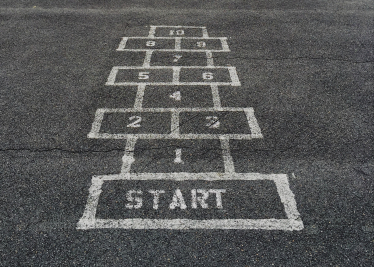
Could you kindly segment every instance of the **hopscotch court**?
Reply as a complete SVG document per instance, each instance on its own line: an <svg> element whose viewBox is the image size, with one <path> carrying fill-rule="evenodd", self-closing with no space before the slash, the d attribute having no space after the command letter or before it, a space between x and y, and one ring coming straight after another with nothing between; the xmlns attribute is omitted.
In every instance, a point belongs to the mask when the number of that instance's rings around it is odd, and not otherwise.
<svg viewBox="0 0 374 267"><path fill-rule="evenodd" d="M126 143L120 174L93 176L84 213L77 225L78 229L112 228L133 229L228 229L303 230L303 223L298 212L294 195L290 189L287 174L236 173L234 162L230 149L230 140L254 140L263 138L259 124L255 116L255 110L251 107L222 107L219 91L219 86L241 86L236 68L229 66L215 66L213 53L229 53L230 49L226 37L210 37L206 27L176 26L150 26L148 37L122 37L116 52L146 52L142 66L113 66L105 86L136 86L137 90L133 108L119 108L103 107L97 109L88 138L99 139L123 139ZM184 216L180 214L171 218L160 218L141 216L122 218L97 218L97 211L104 184L111 181L166 182L200 182L219 183L219 188L191 188L191 194L186 197L178 187L174 192L172 198L167 205L170 211L202 208L208 210L208 199L214 202L213 209L224 210L229 189L223 188L222 182L268 181L274 184L277 194L283 207L286 218L223 218L219 216L201 219ZM204 172L190 172L186 171L170 172L133 172L132 168L137 159L134 155L137 143L141 140L201 140L214 140L218 141L224 170ZM184 97L183 89L188 86L209 88L213 106L203 107L182 107L178 105ZM144 106L144 98L147 90L156 90L160 87L171 87L174 92L167 96L170 102L167 107L152 107ZM145 192L135 189L123 193L130 202L125 205L129 211L143 208ZM206 66L179 65L186 55L192 53L204 57L206 62ZM161 197L165 190L148 189L148 193L151 197L154 213L159 210ZM186 159L184 148L175 148L173 163L183 170ZM170 65L153 65L153 58L161 54L167 55ZM162 126L158 121L162 120Z"/></svg>

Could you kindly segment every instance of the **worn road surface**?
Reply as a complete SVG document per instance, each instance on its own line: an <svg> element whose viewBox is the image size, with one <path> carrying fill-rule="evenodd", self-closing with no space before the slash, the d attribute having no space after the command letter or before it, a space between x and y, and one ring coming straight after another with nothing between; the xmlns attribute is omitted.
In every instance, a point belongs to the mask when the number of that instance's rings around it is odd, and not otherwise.
<svg viewBox="0 0 374 267"><path fill-rule="evenodd" d="M370 0L267 1L249 0L197 1L193 0L161 1L92 1L3 0L0 4L0 114L0 266L374 266L374 3Z"/></svg>

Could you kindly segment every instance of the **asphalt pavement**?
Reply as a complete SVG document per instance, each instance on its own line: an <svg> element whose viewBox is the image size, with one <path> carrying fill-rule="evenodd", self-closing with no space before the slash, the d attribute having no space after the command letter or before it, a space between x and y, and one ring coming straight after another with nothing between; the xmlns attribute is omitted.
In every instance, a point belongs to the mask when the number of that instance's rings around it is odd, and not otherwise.
<svg viewBox="0 0 374 267"><path fill-rule="evenodd" d="M5 1L0 2L0 97L1 122L0 127L0 266L374 266L374 5L372 1L272 1L58 1Z"/></svg>

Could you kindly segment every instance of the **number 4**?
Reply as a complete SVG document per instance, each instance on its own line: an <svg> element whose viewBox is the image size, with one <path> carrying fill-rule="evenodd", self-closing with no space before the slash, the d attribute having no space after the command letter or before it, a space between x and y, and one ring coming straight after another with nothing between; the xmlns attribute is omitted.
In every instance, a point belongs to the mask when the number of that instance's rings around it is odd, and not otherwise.
<svg viewBox="0 0 374 267"><path fill-rule="evenodd" d="M173 98L175 99L173 100L180 101L181 101L181 95L180 91L177 91L175 92L168 97Z"/></svg>

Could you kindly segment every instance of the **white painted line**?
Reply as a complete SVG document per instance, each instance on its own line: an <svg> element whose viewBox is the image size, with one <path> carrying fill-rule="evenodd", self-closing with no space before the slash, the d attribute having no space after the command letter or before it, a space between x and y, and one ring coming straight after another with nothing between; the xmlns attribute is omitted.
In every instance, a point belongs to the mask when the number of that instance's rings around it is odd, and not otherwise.
<svg viewBox="0 0 374 267"><path fill-rule="evenodd" d="M175 52L178 50L172 49L159 49L156 48L152 49L124 49L120 51L140 52L152 51L165 52ZM220 50L216 50L212 49L208 50L204 50L186 49L181 49L177 51L180 52L205 52L209 51L214 52L226 52L228 51Z"/></svg>
<svg viewBox="0 0 374 267"><path fill-rule="evenodd" d="M97 176L93 177L86 208L82 217L77 224L77 229L111 228L134 229L174 229L178 230L189 229L253 229L276 230L292 231L297 230L302 230L304 226L296 207L296 203L292 192L289 187L287 175L283 174L233 173L130 173L125 174ZM109 219L95 219L100 192L103 182L112 180L169 180L176 181L197 180L220 181L228 181L239 180L243 181L254 180L274 180L278 193L286 211L287 219L225 219L203 220L177 219L170 220L168 219L123 219L119 220Z"/></svg>
<svg viewBox="0 0 374 267"><path fill-rule="evenodd" d="M230 150L229 139L222 137L220 139L223 158L224 163L225 173L235 173L235 169L232 156L231 155Z"/></svg>
<svg viewBox="0 0 374 267"><path fill-rule="evenodd" d="M94 222L95 220L96 213L97 207L99 200L100 195L102 191L101 189L104 181L103 179L93 177L91 186L89 190L89 195L87 201L86 207L84 211L83 215L80 221L87 221ZM79 226L79 221L78 223L78 228Z"/></svg>
<svg viewBox="0 0 374 267"><path fill-rule="evenodd" d="M208 38L209 37L208 32L205 26L204 28L203 26L202 30L203 34L203 38Z"/></svg>
<svg viewBox="0 0 374 267"><path fill-rule="evenodd" d="M93 121L90 133L88 134L88 138L95 138L96 134L99 133L104 116L105 112L105 111L101 109L97 109L95 115L94 121Z"/></svg>
<svg viewBox="0 0 374 267"><path fill-rule="evenodd" d="M211 112L218 111L239 112L248 112L252 121L254 117L254 113L253 108L233 107L221 107L219 110L214 107L202 107L186 108L182 107L184 108L144 108L143 107L142 112L172 112L176 111L181 112ZM117 112L121 113L132 112L136 112L138 111L133 108L100 108L102 109L98 109L96 113L97 115L97 112L108 113L115 113Z"/></svg>
<svg viewBox="0 0 374 267"><path fill-rule="evenodd" d="M227 38L218 38L221 40L222 50L226 52L230 52L230 50L227 42Z"/></svg>
<svg viewBox="0 0 374 267"><path fill-rule="evenodd" d="M116 51L125 51L126 44L128 39L128 37L122 37L122 39Z"/></svg>
<svg viewBox="0 0 374 267"><path fill-rule="evenodd" d="M139 139L218 139L222 137L227 139L246 140L250 140L252 139L263 138L256 135L248 134L181 134L177 135L175 132L172 134L120 134L98 133L90 133L87 137L94 139L126 139L136 137Z"/></svg>
<svg viewBox="0 0 374 267"><path fill-rule="evenodd" d="M180 51L181 49L181 42L182 38L180 37L176 37L175 40L175 49L176 51Z"/></svg>
<svg viewBox="0 0 374 267"><path fill-rule="evenodd" d="M236 68L234 67L228 67L228 68L232 82L232 85L235 86L241 86L241 84L238 77L236 70Z"/></svg>
<svg viewBox="0 0 374 267"><path fill-rule="evenodd" d="M134 106L134 110L140 110L138 111L142 110L142 104L145 91L146 85L142 84L138 86L137 94L135 100Z"/></svg>
<svg viewBox="0 0 374 267"><path fill-rule="evenodd" d="M98 109L96 112L94 121L92 125L91 131L88 135L88 138L103 139L125 139L135 137L142 139L171 139L175 138L182 139L217 139L221 137L232 139L239 139L248 140L256 138L263 138L260 128L255 117L253 108L227 107L215 108L217 107L209 108L141 108L140 104L142 96L144 93L143 88L141 85L138 90L137 99L134 108L113 108L115 109L106 108ZM237 112L244 112L246 115L251 134L179 134L179 112L216 112L218 111ZM132 112L148 112L152 113L159 112L172 112L171 125L171 134L118 134L100 133L100 130L104 115L104 113L129 113Z"/></svg>
<svg viewBox="0 0 374 267"><path fill-rule="evenodd" d="M148 36L148 38L155 38L155 34L157 26L150 26L150 30Z"/></svg>
<svg viewBox="0 0 374 267"><path fill-rule="evenodd" d="M173 71L173 79L172 83L175 84L179 84L180 74L180 72L181 68L179 67L172 67Z"/></svg>
<svg viewBox="0 0 374 267"><path fill-rule="evenodd" d="M85 229L109 228L132 229L163 229L178 230L201 229L214 229L249 230L251 229L266 230L301 231L304 227L301 220L281 219L224 219L202 220L176 219L171 220L155 219L126 219L122 220L104 219L97 219L93 221L89 220L80 220L78 224L77 229L87 230Z"/></svg>
<svg viewBox="0 0 374 267"><path fill-rule="evenodd" d="M272 174L250 173L226 173L214 172L200 173L178 172L172 173L130 173L129 175L119 174L106 175L102 175L92 176L96 179L100 179L105 181L124 180L138 180L142 181L147 180L161 180L184 181L195 181L199 180L208 181L227 181L238 180L243 181L266 180L279 180L282 184L284 181L284 174Z"/></svg>
<svg viewBox="0 0 374 267"><path fill-rule="evenodd" d="M137 139L138 138L135 137L127 139L126 144L124 156L123 155L122 159L123 165L122 163L121 173L129 173L131 168L132 163L135 161L134 156L134 150Z"/></svg>
<svg viewBox="0 0 374 267"><path fill-rule="evenodd" d="M211 51L207 51L206 53L207 61L207 66L214 66L214 62L212 53Z"/></svg>
<svg viewBox="0 0 374 267"><path fill-rule="evenodd" d="M212 94L214 109L218 110L222 110L220 98L219 94L219 90L217 85L211 85Z"/></svg>
<svg viewBox="0 0 374 267"><path fill-rule="evenodd" d="M254 114L254 109L252 108L246 108L244 111L247 117L247 118L251 133L252 136L256 136L256 138L263 138L263 136L261 132L261 130L258 123L256 118Z"/></svg>
<svg viewBox="0 0 374 267"><path fill-rule="evenodd" d="M115 66L112 68L121 69L173 69L177 68L182 69L226 69L235 73L236 75L236 69L235 67L219 66L152 66L145 68L142 66Z"/></svg>
<svg viewBox="0 0 374 267"><path fill-rule="evenodd" d="M175 37L151 37L147 36L149 37L124 37L122 38L133 39L165 39L169 39L169 40L177 38L183 39L187 39L210 40L226 40L227 42L227 37L185 37L181 36Z"/></svg>
<svg viewBox="0 0 374 267"><path fill-rule="evenodd" d="M116 76L118 72L119 68L120 67L113 67L109 75L108 79L106 83L106 85L114 85L115 83Z"/></svg>
<svg viewBox="0 0 374 267"><path fill-rule="evenodd" d="M173 85L176 86L180 86L185 85L194 86L203 85L207 86L211 85L224 86L240 86L240 82L239 84L231 82L117 82L113 84L107 83L105 84L107 85L120 86L137 86L142 84L147 85L169 86Z"/></svg>
<svg viewBox="0 0 374 267"><path fill-rule="evenodd" d="M290 219L296 220L300 220L300 215L297 209L296 200L295 202L295 197L290 188L287 175L283 174L284 175L279 175L274 181L276 184L277 190L281 200L284 206L286 215Z"/></svg>
<svg viewBox="0 0 374 267"><path fill-rule="evenodd" d="M149 27L153 28L151 27L160 28L200 28L202 29L206 27L202 26L180 26L182 25L176 26L160 25L153 25Z"/></svg>
<svg viewBox="0 0 374 267"><path fill-rule="evenodd" d="M180 136L179 129L180 129L179 122L179 112L175 109L173 109L171 117L171 136L175 137L173 138L178 138L179 134Z"/></svg>
<svg viewBox="0 0 374 267"><path fill-rule="evenodd" d="M213 85L224 85L239 86L241 85L238 77L236 71L236 67L216 66L185 66L181 67L171 66L152 66L148 67L140 66L116 66L112 68L112 69L108 78L106 85L123 86L136 86L141 84L150 85ZM115 82L117 74L119 70L140 70L165 69L173 69L173 81L169 82ZM181 69L226 69L229 71L231 82L207 82L209 81L201 82L179 82L179 74Z"/></svg>
<svg viewBox="0 0 374 267"><path fill-rule="evenodd" d="M150 50L146 51L146 53L143 64L143 67L146 68L150 67L151 58L152 56L153 50Z"/></svg>

